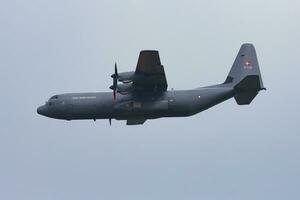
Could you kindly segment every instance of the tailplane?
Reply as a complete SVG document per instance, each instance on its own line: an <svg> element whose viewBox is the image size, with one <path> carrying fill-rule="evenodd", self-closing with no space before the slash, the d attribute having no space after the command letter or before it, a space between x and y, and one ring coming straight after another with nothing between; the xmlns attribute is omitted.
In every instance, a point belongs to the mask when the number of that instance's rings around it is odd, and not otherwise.
<svg viewBox="0 0 300 200"><path fill-rule="evenodd" d="M236 93L234 97L238 105L245 105L250 104L255 97L259 91L264 89L258 62L255 49L253 44L243 44L240 49L238 54L228 75L224 84L234 87Z"/></svg>

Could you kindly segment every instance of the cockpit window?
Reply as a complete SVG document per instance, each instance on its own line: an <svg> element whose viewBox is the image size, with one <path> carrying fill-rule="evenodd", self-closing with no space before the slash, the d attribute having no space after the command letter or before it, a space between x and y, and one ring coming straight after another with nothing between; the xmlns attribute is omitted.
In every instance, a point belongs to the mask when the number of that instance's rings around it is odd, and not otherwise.
<svg viewBox="0 0 300 200"><path fill-rule="evenodd" d="M52 97L51 96L50 100L58 99L58 95L56 95Z"/></svg>
<svg viewBox="0 0 300 200"><path fill-rule="evenodd" d="M57 95L55 95L51 97L46 103L46 105L50 106L56 103L56 100L60 97Z"/></svg>

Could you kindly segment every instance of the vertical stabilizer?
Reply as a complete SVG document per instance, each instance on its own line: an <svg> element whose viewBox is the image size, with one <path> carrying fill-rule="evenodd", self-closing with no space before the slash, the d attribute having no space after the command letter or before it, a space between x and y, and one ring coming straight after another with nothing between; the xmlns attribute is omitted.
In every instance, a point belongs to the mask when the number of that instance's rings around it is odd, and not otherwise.
<svg viewBox="0 0 300 200"><path fill-rule="evenodd" d="M224 84L232 85L236 92L235 99L239 105L245 105L250 104L252 100L253 100L260 90L265 89L262 80L258 62L255 49L253 44L246 43L242 45L229 73Z"/></svg>

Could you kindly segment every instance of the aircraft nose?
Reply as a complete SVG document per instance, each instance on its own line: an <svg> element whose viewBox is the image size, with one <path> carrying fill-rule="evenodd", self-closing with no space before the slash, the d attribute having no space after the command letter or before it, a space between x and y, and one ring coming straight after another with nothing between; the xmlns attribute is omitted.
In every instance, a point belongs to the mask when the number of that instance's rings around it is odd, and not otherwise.
<svg viewBox="0 0 300 200"><path fill-rule="evenodd" d="M45 115L45 106L39 106L37 109L37 113L41 115Z"/></svg>

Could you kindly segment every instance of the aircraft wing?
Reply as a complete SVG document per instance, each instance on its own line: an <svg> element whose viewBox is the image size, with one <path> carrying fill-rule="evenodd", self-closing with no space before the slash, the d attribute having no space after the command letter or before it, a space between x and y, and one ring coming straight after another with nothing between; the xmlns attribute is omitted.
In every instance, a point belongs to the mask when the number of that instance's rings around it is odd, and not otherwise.
<svg viewBox="0 0 300 200"><path fill-rule="evenodd" d="M161 64L159 55L158 51L148 50L143 50L145 51L141 51L139 57L135 73L136 77L133 82L132 85L135 90L140 91L150 91L159 92L166 91L168 86L164 70L164 68Z"/></svg>

